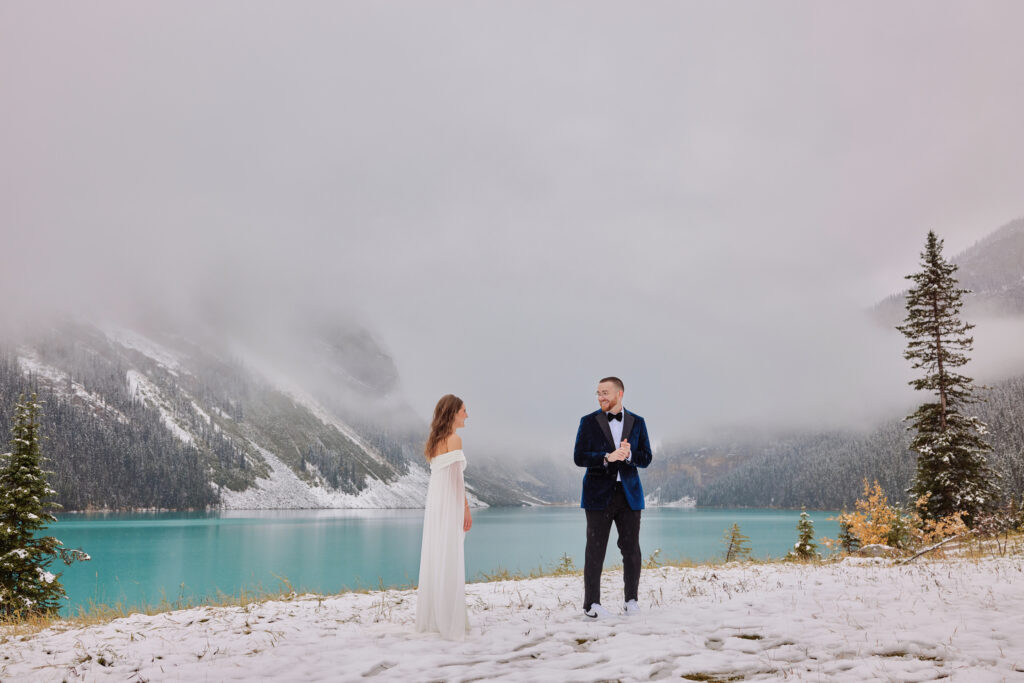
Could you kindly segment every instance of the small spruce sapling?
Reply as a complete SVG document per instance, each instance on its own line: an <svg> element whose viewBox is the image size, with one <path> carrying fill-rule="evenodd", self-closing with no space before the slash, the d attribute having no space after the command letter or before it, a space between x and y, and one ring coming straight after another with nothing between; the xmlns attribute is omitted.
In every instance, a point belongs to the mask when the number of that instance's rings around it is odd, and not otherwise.
<svg viewBox="0 0 1024 683"><path fill-rule="evenodd" d="M725 547L724 557L726 562L749 560L751 551L749 538L743 535L738 524L734 523L731 528L725 530L723 540Z"/></svg>
<svg viewBox="0 0 1024 683"><path fill-rule="evenodd" d="M787 555L788 559L801 560L805 560L820 559L820 555L817 551L817 546L814 541L814 531L813 522L806 510L802 508L800 519L797 524L798 540L794 545L794 549Z"/></svg>
<svg viewBox="0 0 1024 683"><path fill-rule="evenodd" d="M846 518L848 514L845 509L838 519L839 525L839 532L838 541L841 548L848 553L854 553L860 548L861 542L853 532L850 522Z"/></svg>

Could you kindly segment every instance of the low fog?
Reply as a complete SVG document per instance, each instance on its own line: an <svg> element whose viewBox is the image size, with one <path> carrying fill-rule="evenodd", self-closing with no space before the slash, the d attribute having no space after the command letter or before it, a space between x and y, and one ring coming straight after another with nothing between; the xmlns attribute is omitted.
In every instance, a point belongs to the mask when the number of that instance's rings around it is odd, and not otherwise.
<svg viewBox="0 0 1024 683"><path fill-rule="evenodd" d="M467 446L482 454L548 454L570 448L579 416L595 408L596 379L612 373L626 380L626 406L645 416L656 441L686 438L734 426L763 428L860 427L901 413L914 399L898 333L875 326L865 313L879 299L904 288L930 228L941 236L950 257L1024 212L1024 71L1024 5L1012 2L799 3L415 2L246 2L208 4L109 2L59 6L9 1L0 6L0 150L0 282L4 325L69 311L91 320L214 321L236 331L295 326L298 319L357 321L372 330L396 361L405 395L425 421L440 394L456 392L468 403ZM1021 367L1019 325L1006 321L977 329L980 377Z"/></svg>

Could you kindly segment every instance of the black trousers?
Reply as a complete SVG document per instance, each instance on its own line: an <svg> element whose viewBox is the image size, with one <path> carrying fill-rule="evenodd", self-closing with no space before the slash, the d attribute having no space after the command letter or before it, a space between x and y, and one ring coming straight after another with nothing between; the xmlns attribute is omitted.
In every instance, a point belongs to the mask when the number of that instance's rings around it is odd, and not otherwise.
<svg viewBox="0 0 1024 683"><path fill-rule="evenodd" d="M637 599L638 587L642 561L639 539L641 511L631 509L626 499L621 482L617 482L609 507L604 510L586 510L587 526L587 537L584 572L584 610L589 610L593 603L600 603L600 582L611 526L615 524L618 537L618 546L622 555L624 574L624 601Z"/></svg>

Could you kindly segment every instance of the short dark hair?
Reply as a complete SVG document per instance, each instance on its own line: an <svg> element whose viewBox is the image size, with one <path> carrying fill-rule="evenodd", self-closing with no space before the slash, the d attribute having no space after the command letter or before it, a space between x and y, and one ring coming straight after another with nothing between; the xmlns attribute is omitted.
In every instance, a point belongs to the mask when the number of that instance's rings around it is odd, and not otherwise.
<svg viewBox="0 0 1024 683"><path fill-rule="evenodd" d="M609 376L599 380L599 384L601 383L610 382L616 385L620 391L624 392L624 385L621 379L617 377L613 376Z"/></svg>

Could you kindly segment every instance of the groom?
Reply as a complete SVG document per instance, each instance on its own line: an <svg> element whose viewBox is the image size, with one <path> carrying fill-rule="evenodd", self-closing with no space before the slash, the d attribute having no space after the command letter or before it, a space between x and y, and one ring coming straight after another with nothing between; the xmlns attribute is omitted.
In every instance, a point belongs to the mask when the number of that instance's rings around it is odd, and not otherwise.
<svg viewBox="0 0 1024 683"><path fill-rule="evenodd" d="M586 510L587 532L584 574L585 592L583 608L586 615L594 619L611 615L600 603L600 579L612 522L616 526L619 548L623 557L625 613L630 616L639 612L637 597L641 565L639 533L644 497L637 469L650 465L652 454L644 418L623 409L624 384L618 377L607 377L599 381L597 394L600 410L581 418L574 450L574 461L577 466L588 468L584 475L581 507Z"/></svg>

